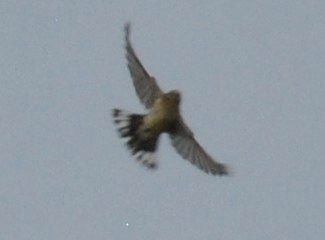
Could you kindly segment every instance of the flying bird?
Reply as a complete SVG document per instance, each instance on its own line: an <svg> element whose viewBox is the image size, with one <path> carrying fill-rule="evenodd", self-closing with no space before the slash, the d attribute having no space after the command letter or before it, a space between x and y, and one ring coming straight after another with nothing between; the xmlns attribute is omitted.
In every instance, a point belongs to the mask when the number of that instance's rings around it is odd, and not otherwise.
<svg viewBox="0 0 325 240"><path fill-rule="evenodd" d="M157 160L155 155L158 145L159 138L162 133L167 133L171 140L171 144L179 155L207 173L215 175L225 175L229 174L229 170L227 166L214 160L201 146L194 137L193 133L185 123L180 113L181 93L177 90L173 90L166 93L161 90L154 77L149 74L140 61L135 52L130 41L130 23L126 23L124 28L125 32L125 45L127 64L137 96L148 111L148 114L137 114L119 109L113 109L112 114L114 119L114 123L118 126L118 131L121 138L127 138L126 144L136 159L150 169L157 168Z"/></svg>

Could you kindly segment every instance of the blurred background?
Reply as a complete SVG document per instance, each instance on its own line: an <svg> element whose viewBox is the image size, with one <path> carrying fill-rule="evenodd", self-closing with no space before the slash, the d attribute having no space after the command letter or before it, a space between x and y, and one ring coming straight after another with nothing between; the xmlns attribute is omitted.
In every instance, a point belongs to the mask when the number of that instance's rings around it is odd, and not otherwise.
<svg viewBox="0 0 325 240"><path fill-rule="evenodd" d="M201 1L106 1L102 0L54 1L4 1L0 1L0 69L1 73L0 104L0 239L9 240L78 239L188 239L245 239L249 240L272 239L318 240L325 238L325 161L325 99L325 1ZM135 94L124 57L123 25L127 20L132 23L131 40L139 57L149 72L156 77L163 90L180 89L183 95L182 112L198 140L212 156L231 166L234 173L233 177L208 176L177 155L165 135L162 139L158 155L160 168L156 171L148 171L134 161L117 136L110 114L112 108L117 107L136 112L145 112Z"/></svg>

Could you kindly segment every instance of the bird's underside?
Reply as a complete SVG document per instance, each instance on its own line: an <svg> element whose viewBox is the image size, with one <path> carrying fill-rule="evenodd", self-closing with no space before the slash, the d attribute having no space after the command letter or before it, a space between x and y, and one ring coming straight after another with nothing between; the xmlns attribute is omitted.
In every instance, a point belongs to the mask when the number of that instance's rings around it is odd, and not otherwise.
<svg viewBox="0 0 325 240"><path fill-rule="evenodd" d="M130 42L130 24L125 24L125 44L127 64L136 93L142 104L149 110L148 114L135 114L119 109L113 109L113 115L114 121L118 126L118 131L121 137L127 139L126 144L135 158L149 168L157 168L157 162L155 154L158 146L159 136L163 133L169 134L173 146L178 154L207 173L215 175L226 175L229 173L228 169L225 165L214 160L201 146L196 140L192 132L182 119L179 108L181 97L180 93L175 90L165 93L159 87L154 77L150 76L139 60Z"/></svg>

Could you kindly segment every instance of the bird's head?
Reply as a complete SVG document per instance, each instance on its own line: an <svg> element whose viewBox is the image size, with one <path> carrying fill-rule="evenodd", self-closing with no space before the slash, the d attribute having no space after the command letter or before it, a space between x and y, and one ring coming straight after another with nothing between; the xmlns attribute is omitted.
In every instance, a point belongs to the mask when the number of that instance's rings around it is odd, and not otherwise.
<svg viewBox="0 0 325 240"><path fill-rule="evenodd" d="M173 90L171 91L166 94L168 98L172 100L173 101L177 102L179 104L181 101L181 93L177 90Z"/></svg>

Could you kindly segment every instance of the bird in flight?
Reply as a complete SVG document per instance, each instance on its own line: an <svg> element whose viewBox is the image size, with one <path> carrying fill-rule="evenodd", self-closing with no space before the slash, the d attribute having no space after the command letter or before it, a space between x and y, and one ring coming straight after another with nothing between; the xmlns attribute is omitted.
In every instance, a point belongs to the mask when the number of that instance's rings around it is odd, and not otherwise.
<svg viewBox="0 0 325 240"><path fill-rule="evenodd" d="M112 114L114 119L114 123L118 126L118 131L121 138L127 138L126 144L136 159L150 169L157 168L156 152L159 138L162 133L167 133L171 139L171 143L179 155L207 173L215 175L229 175L229 170L227 166L214 160L202 147L196 140L193 133L185 123L180 112L181 95L179 91L175 90L166 93L161 90L154 77L148 73L138 58L134 50L130 41L130 23L126 23L124 28L125 32L125 45L127 64L137 96L148 111L148 114L137 114L119 109L113 109Z"/></svg>

